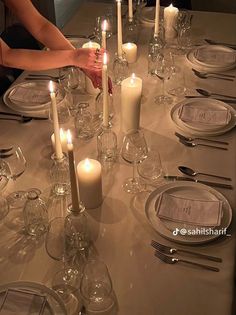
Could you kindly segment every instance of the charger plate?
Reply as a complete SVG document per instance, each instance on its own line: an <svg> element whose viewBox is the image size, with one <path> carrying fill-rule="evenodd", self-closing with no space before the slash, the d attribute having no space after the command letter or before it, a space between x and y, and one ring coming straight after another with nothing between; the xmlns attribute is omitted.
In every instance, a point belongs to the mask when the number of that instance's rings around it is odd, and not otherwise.
<svg viewBox="0 0 236 315"><path fill-rule="evenodd" d="M179 243L191 245L200 244L206 243L214 240L221 235L216 234L212 235L187 235L187 230L197 229L196 227L190 226L183 226L181 227L179 223L176 223L176 228L182 228L182 232L186 232L186 234L182 236L179 232L177 236L173 234L173 221L170 226L164 221L157 217L156 212L156 201L164 191L167 192L170 190L175 192L176 195L192 198L196 198L200 194L201 196L210 200L217 200L222 201L222 210L223 212L220 226L214 228L214 230L223 230L228 228L232 220L232 210L226 198L220 193L214 189L210 187L198 183L194 183L182 181L178 181L161 186L154 190L149 196L146 202L145 207L145 211L147 219L150 224L155 231L163 237L174 242Z"/></svg>

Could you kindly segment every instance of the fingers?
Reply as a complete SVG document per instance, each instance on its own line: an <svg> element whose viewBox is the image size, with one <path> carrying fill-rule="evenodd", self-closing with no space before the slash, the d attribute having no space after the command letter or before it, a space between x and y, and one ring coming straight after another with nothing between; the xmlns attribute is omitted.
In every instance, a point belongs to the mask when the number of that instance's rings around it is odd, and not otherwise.
<svg viewBox="0 0 236 315"><path fill-rule="evenodd" d="M109 94L112 94L112 82L110 76L108 79L108 88Z"/></svg>

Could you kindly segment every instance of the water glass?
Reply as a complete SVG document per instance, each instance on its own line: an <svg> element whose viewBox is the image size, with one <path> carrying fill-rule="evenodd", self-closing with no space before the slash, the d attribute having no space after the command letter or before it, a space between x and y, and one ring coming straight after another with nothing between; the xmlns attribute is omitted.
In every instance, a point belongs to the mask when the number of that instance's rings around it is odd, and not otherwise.
<svg viewBox="0 0 236 315"><path fill-rule="evenodd" d="M89 110L89 103L85 102L81 103L79 103L76 108L75 123L76 137L81 138L79 139L87 140L91 139L94 135L93 120L93 116Z"/></svg>
<svg viewBox="0 0 236 315"><path fill-rule="evenodd" d="M32 190L28 192L27 196L27 200L25 204L25 206L23 210L24 222L26 231L29 235L37 237L37 238L41 236L47 231L48 227L48 215L46 203L40 198L39 197L38 191L34 190Z"/></svg>
<svg viewBox="0 0 236 315"><path fill-rule="evenodd" d="M147 155L146 159L141 163L138 166L138 172L141 177L152 184L155 183L161 179L163 175L163 170L160 155L158 151L156 150L150 150Z"/></svg>
<svg viewBox="0 0 236 315"><path fill-rule="evenodd" d="M174 96L179 97L185 96L187 90L185 82L185 78L184 71L181 67L175 66L171 75L167 81L166 82L166 89L167 93Z"/></svg>
<svg viewBox="0 0 236 315"><path fill-rule="evenodd" d="M117 137L110 127L103 127L101 132L98 134L97 139L98 158L101 162L103 166L108 166L108 168L112 167L112 165L116 162L117 156Z"/></svg>
<svg viewBox="0 0 236 315"><path fill-rule="evenodd" d="M52 179L53 185L53 190L56 195L65 195L69 193L70 189L70 185L69 168L68 158L64 155L61 159L57 159L56 155L54 153L51 158L53 161L53 163L51 167L50 174Z"/></svg>
<svg viewBox="0 0 236 315"><path fill-rule="evenodd" d="M113 17L111 14L107 14L103 16L98 16L95 21L94 32L94 34L98 42L101 43L102 39L102 29L104 20L108 21L107 22L106 34L106 38L110 38L112 34L113 24Z"/></svg>
<svg viewBox="0 0 236 315"><path fill-rule="evenodd" d="M88 312L104 312L112 309L114 304L114 300L112 296L112 283L110 275L107 267L104 262L97 260L88 260L84 268L80 286L81 295L84 300L85 305Z"/></svg>

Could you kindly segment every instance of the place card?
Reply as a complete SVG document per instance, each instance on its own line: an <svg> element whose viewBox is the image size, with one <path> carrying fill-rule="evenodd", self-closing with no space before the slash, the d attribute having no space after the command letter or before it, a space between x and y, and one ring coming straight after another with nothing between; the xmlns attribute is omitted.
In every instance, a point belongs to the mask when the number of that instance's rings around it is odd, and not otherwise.
<svg viewBox="0 0 236 315"><path fill-rule="evenodd" d="M156 213L158 217L164 219L172 221L190 224L198 226L209 226L207 227L219 226L221 222L222 212L222 201L216 200L199 200L182 197L166 193L163 193L160 197L156 205Z"/></svg>
<svg viewBox="0 0 236 315"><path fill-rule="evenodd" d="M34 315L38 315L42 314L42 312L45 306L46 300L45 296L43 296L29 292L19 290L9 289L6 293L3 303L0 307L0 315Z"/></svg>
<svg viewBox="0 0 236 315"><path fill-rule="evenodd" d="M196 50L195 55L194 53L196 59L201 62L207 63L218 64L216 65L227 64L231 64L235 62L236 62L236 54L234 53L224 51L220 51L204 49L198 49L200 50Z"/></svg>
<svg viewBox="0 0 236 315"><path fill-rule="evenodd" d="M231 118L231 114L229 110L227 108L217 109L204 108L201 106L197 107L199 106L193 105L195 106L187 105L182 105L179 111L179 117L182 121L187 122L192 122L199 123L207 125L216 125L223 126L228 124Z"/></svg>
<svg viewBox="0 0 236 315"><path fill-rule="evenodd" d="M20 86L19 86L12 90L12 91L10 94L10 100L12 100L20 102L25 102L41 104L45 104L49 102L50 102L50 97L49 93L47 89L43 90L39 89L32 89Z"/></svg>

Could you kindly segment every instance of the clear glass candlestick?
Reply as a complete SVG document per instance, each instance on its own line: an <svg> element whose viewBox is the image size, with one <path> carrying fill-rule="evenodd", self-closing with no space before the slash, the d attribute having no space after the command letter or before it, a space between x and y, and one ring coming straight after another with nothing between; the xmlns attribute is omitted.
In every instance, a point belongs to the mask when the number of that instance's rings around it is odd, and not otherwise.
<svg viewBox="0 0 236 315"><path fill-rule="evenodd" d="M113 132L111 128L103 126L102 129L101 133L97 136L97 141L98 159L101 161L102 165L110 167L116 162L117 156L117 137L115 133Z"/></svg>
<svg viewBox="0 0 236 315"><path fill-rule="evenodd" d="M65 154L61 159L57 159L56 155L54 153L51 158L52 158L53 162L50 172L51 177L53 182L53 190L56 195L65 195L69 193L70 191L70 185L69 170L69 166L68 159Z"/></svg>
<svg viewBox="0 0 236 315"><path fill-rule="evenodd" d="M103 91L101 90L99 94L97 96L95 100L95 115L100 121L100 129L101 127L101 126L103 118ZM111 126L111 120L113 119L114 115L113 98L112 94L109 94L108 97L109 116L109 123Z"/></svg>
<svg viewBox="0 0 236 315"><path fill-rule="evenodd" d="M113 70L114 80L115 84L120 85L123 80L128 77L128 72L129 66L128 68L128 63L125 57L125 54L124 54L121 56L120 57L117 53L116 55L113 64Z"/></svg>
<svg viewBox="0 0 236 315"><path fill-rule="evenodd" d="M156 61L162 53L165 46L165 42L163 36L161 36L161 32L160 31L158 35L154 34L151 39L149 43L148 58L148 73L152 75L157 71L156 65Z"/></svg>
<svg viewBox="0 0 236 315"><path fill-rule="evenodd" d="M91 139L94 135L93 121L93 117L90 111L89 110L89 103L85 102L81 103L80 102L77 106L77 111L75 117L75 123L76 137L81 138L79 139L87 140Z"/></svg>

